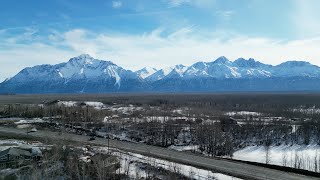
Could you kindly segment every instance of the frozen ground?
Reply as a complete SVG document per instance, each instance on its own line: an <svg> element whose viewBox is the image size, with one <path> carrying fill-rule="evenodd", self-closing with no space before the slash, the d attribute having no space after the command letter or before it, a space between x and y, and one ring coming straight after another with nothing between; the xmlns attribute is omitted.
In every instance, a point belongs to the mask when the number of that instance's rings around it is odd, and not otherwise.
<svg viewBox="0 0 320 180"><path fill-rule="evenodd" d="M75 101L59 101L58 104L60 106L72 107L76 105L78 103Z"/></svg>
<svg viewBox="0 0 320 180"><path fill-rule="evenodd" d="M93 107L97 109L100 109L106 107L102 102L87 101L83 102L71 101L60 101L56 104L58 104L58 106L62 106L69 107L80 106L78 105L83 104L87 106Z"/></svg>
<svg viewBox="0 0 320 180"><path fill-rule="evenodd" d="M1 151L5 150L11 147L17 147L24 144L28 144L25 141L12 139L7 139L5 140L0 140L0 151Z"/></svg>
<svg viewBox="0 0 320 180"><path fill-rule="evenodd" d="M28 142L23 140L9 139L0 139L0 151L2 151L12 147L17 147L21 146L26 147L26 146L31 147L35 151L39 151L41 149L48 149L52 147L51 145L46 145L40 142L36 141L30 141Z"/></svg>
<svg viewBox="0 0 320 180"><path fill-rule="evenodd" d="M86 105L91 107L102 108L106 106L101 102L84 102Z"/></svg>
<svg viewBox="0 0 320 180"><path fill-rule="evenodd" d="M179 151L194 151L198 150L199 146L200 145L193 145L181 146L173 145L167 148Z"/></svg>
<svg viewBox="0 0 320 180"><path fill-rule="evenodd" d="M320 109L313 107L309 108L295 108L291 110L294 112L298 112L308 114L320 114Z"/></svg>
<svg viewBox="0 0 320 180"><path fill-rule="evenodd" d="M131 105L125 106L124 104L123 106L119 105L116 105L111 107L105 108L110 110L111 110L111 111L125 114L129 114L133 112L134 111L144 110L143 109L143 107L139 107Z"/></svg>
<svg viewBox="0 0 320 180"><path fill-rule="evenodd" d="M308 170L318 172L320 171L319 163L320 163L320 145L307 145L309 146L301 145L296 145L290 146L282 145L280 146L270 146L269 151L263 146L255 146L247 147L241 150L237 151L233 154L233 158L236 159L255 162L274 164L276 165L285 166Z"/></svg>
<svg viewBox="0 0 320 180"><path fill-rule="evenodd" d="M46 122L42 119L38 118L33 118L35 119L24 120L26 119L20 120L17 122L14 123L18 125L21 124L28 124L37 123L41 123Z"/></svg>
<svg viewBox="0 0 320 180"><path fill-rule="evenodd" d="M158 159L144 156L139 154L123 152L116 149L110 149L113 155L119 156L121 163L121 172L124 173L128 172L129 176L133 178L145 178L148 172L144 169L139 166L141 163L145 163L157 168L157 166L176 173L180 173L188 177L193 178L199 180L217 179L218 180L238 180L238 178L233 177L219 173L217 173L210 171L201 169L186 165L177 163L170 162L165 160ZM107 148L103 147L95 147L96 151L107 153Z"/></svg>
<svg viewBox="0 0 320 180"><path fill-rule="evenodd" d="M226 112L225 115L229 116L233 116L237 115L246 116L247 115L248 116L252 115L253 116L258 116L262 114L258 112L243 111L241 111L235 112L237 111L233 111L231 112Z"/></svg>

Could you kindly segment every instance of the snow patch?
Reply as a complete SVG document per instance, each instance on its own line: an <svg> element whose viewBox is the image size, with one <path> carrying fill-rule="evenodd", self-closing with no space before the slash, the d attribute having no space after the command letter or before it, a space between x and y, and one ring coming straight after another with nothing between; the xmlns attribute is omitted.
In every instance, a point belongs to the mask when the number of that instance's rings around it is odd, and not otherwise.
<svg viewBox="0 0 320 180"><path fill-rule="evenodd" d="M245 116L251 115L254 116L258 116L262 114L258 112L243 111L241 111L235 112L237 111L233 111L231 112L226 112L225 115L230 116L240 115Z"/></svg>
<svg viewBox="0 0 320 180"><path fill-rule="evenodd" d="M205 180L211 179L226 180L240 180L234 177L206 170L201 169L183 164L175 163L168 161L155 158L144 156L140 154L133 153L129 153L115 149L111 149L111 153L114 155L119 157L121 166L120 171L125 174L125 170L129 170L128 172L130 177L137 178L145 177L145 173L142 169L137 166L137 163L145 163L154 167L164 168L165 169L172 172L180 173L185 176L192 178L190 179ZM98 151L103 152L107 152L107 148L103 147L95 147ZM138 173L139 177L136 177Z"/></svg>
<svg viewBox="0 0 320 180"><path fill-rule="evenodd" d="M241 77L241 74L237 72L237 69L239 68L233 67L227 67L230 69L231 73L233 76L234 77L238 78Z"/></svg>
<svg viewBox="0 0 320 180"><path fill-rule="evenodd" d="M58 106L62 106L71 107L76 106L77 102L75 101L59 101L58 104Z"/></svg>
<svg viewBox="0 0 320 180"><path fill-rule="evenodd" d="M84 74L84 68L81 68L80 70L80 74Z"/></svg>
<svg viewBox="0 0 320 180"><path fill-rule="evenodd" d="M269 164L272 164L282 166L294 167L300 164L300 169L304 169L312 171L316 171L319 172L320 168L315 166L315 159L317 163L319 163L320 157L320 145L294 145L292 146L283 145L279 146L270 146L268 156L267 155L265 146L251 146L237 151L233 154L233 158L235 159L254 162L266 163L266 158L268 157Z"/></svg>
<svg viewBox="0 0 320 180"><path fill-rule="evenodd" d="M45 121L39 118L33 118L35 119L25 120L21 120L17 122L14 123L18 125L21 124L25 124L40 123L44 123Z"/></svg>
<svg viewBox="0 0 320 180"><path fill-rule="evenodd" d="M110 76L114 78L115 78L115 84L113 84L118 86L119 89L121 85L121 79L119 75L116 70L117 70L116 68L118 67L114 66L108 66L107 71L107 72L109 75Z"/></svg>
<svg viewBox="0 0 320 180"><path fill-rule="evenodd" d="M192 151L192 150L196 151L199 147L198 145L194 145L182 146L173 145L167 148L172 149L178 151Z"/></svg>
<svg viewBox="0 0 320 180"><path fill-rule="evenodd" d="M83 102L87 105L93 107L100 107L100 108L104 107L104 104L101 102L94 102L86 101L88 102Z"/></svg>

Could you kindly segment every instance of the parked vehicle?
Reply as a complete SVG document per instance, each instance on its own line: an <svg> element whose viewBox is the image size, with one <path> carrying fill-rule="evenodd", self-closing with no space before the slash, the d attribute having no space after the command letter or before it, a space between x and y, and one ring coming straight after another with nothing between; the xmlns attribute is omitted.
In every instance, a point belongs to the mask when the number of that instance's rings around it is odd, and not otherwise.
<svg viewBox="0 0 320 180"><path fill-rule="evenodd" d="M95 140L95 137L90 137L88 141L92 141Z"/></svg>

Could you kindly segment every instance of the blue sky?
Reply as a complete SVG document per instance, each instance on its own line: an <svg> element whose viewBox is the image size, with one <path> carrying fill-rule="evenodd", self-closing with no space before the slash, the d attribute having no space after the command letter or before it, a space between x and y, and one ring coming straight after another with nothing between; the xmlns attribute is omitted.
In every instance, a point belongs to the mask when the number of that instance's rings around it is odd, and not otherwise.
<svg viewBox="0 0 320 180"><path fill-rule="evenodd" d="M66 61L70 58L86 52L99 59L110 60L123 67L134 70L147 66L159 68L176 64L182 64L189 65L197 61L211 61L220 56L225 56L231 60L241 57L247 58L252 57L262 62L272 64L278 64L286 60L307 60L320 66L320 55L319 51L320 43L320 1L316 0L180 0L98 0L91 1L83 0L53 0L49 1L37 0L2 0L0 6L0 81L12 76L25 67L41 64L54 64Z"/></svg>

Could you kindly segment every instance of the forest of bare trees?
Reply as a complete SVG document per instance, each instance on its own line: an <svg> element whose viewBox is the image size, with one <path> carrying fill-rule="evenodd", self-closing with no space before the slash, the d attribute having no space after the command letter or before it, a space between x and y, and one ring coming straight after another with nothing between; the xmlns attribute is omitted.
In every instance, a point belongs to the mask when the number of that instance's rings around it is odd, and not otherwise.
<svg viewBox="0 0 320 180"><path fill-rule="evenodd" d="M198 145L197 151L211 156L232 155L234 151L251 145L261 145L265 146L285 144L287 145L300 144L320 143L320 114L316 111L298 111L293 109L308 109L312 108L316 110L319 106L319 95L308 95L304 96L298 95L215 95L159 95L142 97L125 95L118 97L106 97L99 99L108 107L124 107L128 106L141 107L125 113L104 108L92 107L80 102L75 106L57 106L57 100L47 101L41 104L15 103L0 105L0 117L5 118L15 117L26 118L45 118L48 126L57 123L64 129L68 128L79 127L96 131L106 131L114 133L124 132L129 140L137 142L143 142L152 145L167 147L177 144L177 139L184 139L178 143ZM224 112L250 111L259 113L252 115L241 115L237 114L230 116ZM103 121L105 117L109 117L107 124ZM177 109L184 113L176 113ZM43 129L46 126L42 124Z"/></svg>

